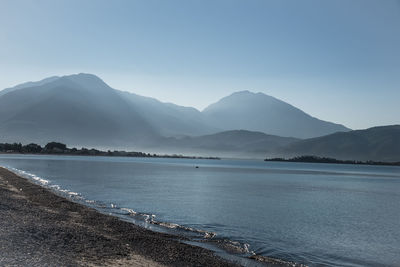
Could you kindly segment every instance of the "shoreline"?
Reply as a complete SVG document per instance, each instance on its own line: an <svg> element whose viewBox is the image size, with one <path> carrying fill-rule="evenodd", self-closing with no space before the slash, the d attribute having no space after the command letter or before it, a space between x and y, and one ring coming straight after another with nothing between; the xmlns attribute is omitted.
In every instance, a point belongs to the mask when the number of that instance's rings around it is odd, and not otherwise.
<svg viewBox="0 0 400 267"><path fill-rule="evenodd" d="M98 154L79 154L57 153L30 153L8 152L1 152L0 150L0 155L30 155L57 156L78 156L87 157L85 156L92 157L112 157L133 158L162 158L183 159L189 159L210 160L220 160L223 158L219 157L209 157L197 156L177 155L161 154L145 155L136 156L130 155L120 155Z"/></svg>
<svg viewBox="0 0 400 267"><path fill-rule="evenodd" d="M248 257L242 257L236 254L234 249L228 247L224 249L210 242L211 247L205 243L193 241L182 235L151 230L111 214L106 214L93 207L77 202L50 189L12 171L0 166L0 215L3 219L0 223L0 265L15 266L41 266L46 265L71 266L168 266L306 266L304 265L258 255L252 255Z"/></svg>
<svg viewBox="0 0 400 267"><path fill-rule="evenodd" d="M101 213L94 209L59 196L49 190L26 179L0 166L0 215L2 219L0 223L0 265L24 266L28 265L33 266L54 265L63 266L69 265L78 266L223 266L240 266L236 263L226 260L218 256L212 251L201 247L183 243L188 241L185 237L151 231L113 216Z"/></svg>
<svg viewBox="0 0 400 267"><path fill-rule="evenodd" d="M137 157L160 158L168 158L191 159L200 159L219 160L219 157L211 156L191 156L180 154L158 154L146 152L135 151L115 150L111 151L111 150L104 151L93 148L90 149L82 147L83 148L78 149L74 147L70 148L65 144L53 141L53 142L48 143L43 147L38 144L32 143L25 145L20 144L22 143L0 143L0 154L17 154L40 155L61 155L84 156L98 156L121 157Z"/></svg>

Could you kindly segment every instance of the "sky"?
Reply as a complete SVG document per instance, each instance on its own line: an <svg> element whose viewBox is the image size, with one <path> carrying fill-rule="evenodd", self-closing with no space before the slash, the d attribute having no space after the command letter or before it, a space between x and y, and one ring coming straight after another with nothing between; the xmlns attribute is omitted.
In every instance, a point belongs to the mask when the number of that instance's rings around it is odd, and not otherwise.
<svg viewBox="0 0 400 267"><path fill-rule="evenodd" d="M266 93L289 103L318 118L342 124L353 129L361 129L379 125L400 124L400 1L396 0L291 0L179 0L145 0L141 1L129 0L0 0L0 90L27 81L35 81L54 75L66 75L83 72L97 75L114 88L156 98L162 101L187 106L192 106L200 110L233 92L247 90Z"/></svg>

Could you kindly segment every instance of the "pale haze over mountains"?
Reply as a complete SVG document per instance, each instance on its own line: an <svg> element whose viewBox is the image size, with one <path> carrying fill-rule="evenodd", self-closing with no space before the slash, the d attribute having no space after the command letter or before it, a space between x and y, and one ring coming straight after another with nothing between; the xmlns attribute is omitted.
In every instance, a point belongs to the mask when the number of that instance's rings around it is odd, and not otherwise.
<svg viewBox="0 0 400 267"><path fill-rule="evenodd" d="M0 91L0 132L3 142L34 142L42 144L55 140L75 146L92 146L102 148L121 148L162 152L185 153L248 157L257 157L305 154L332 155L339 158L366 158L394 160L396 156L392 149L398 149L399 137L390 134L385 137L391 139L392 143L385 141L386 146L380 150L372 147L378 145L374 136L362 142L354 142L354 146L349 146L352 152L340 148L341 137L347 139L354 132L342 125L320 120L305 113L296 107L265 94L242 91L223 98L202 111L192 108L161 102L155 99L113 89L96 76L91 74L79 74L61 77L52 77L36 82L30 82ZM391 148L392 152L387 155L380 154ZM398 134L397 127L394 134ZM357 147L358 143L363 149ZM300 140L307 138L315 139Z"/></svg>
<svg viewBox="0 0 400 267"><path fill-rule="evenodd" d="M253 131L258 131L281 136L303 138L307 138L320 136L340 131L346 131L350 130L342 125L320 120L309 115L297 108L276 98L260 93L254 93L247 91L241 91L225 97L216 103L205 108L203 112L211 123L216 127L220 127L227 130L242 129Z"/></svg>

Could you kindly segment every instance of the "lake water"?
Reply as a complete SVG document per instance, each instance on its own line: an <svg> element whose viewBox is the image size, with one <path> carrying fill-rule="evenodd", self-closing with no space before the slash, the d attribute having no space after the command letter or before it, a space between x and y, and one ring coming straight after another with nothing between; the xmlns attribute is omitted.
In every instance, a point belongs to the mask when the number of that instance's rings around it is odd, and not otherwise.
<svg viewBox="0 0 400 267"><path fill-rule="evenodd" d="M236 246L244 257L253 253L314 266L400 266L400 167L265 162L248 160L203 160L181 159L62 156L0 155L0 164L74 199L152 229L174 231L190 236L195 240L211 244Z"/></svg>

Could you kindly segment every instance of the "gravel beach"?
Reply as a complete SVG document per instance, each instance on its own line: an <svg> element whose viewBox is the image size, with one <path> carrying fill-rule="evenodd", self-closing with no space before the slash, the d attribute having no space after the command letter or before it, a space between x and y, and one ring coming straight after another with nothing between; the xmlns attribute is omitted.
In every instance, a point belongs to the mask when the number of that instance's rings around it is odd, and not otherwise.
<svg viewBox="0 0 400 267"><path fill-rule="evenodd" d="M0 266L238 266L215 255L212 251L182 243L183 238L167 234L153 232L111 216L100 213L96 210L68 200L5 169L0 167Z"/></svg>

